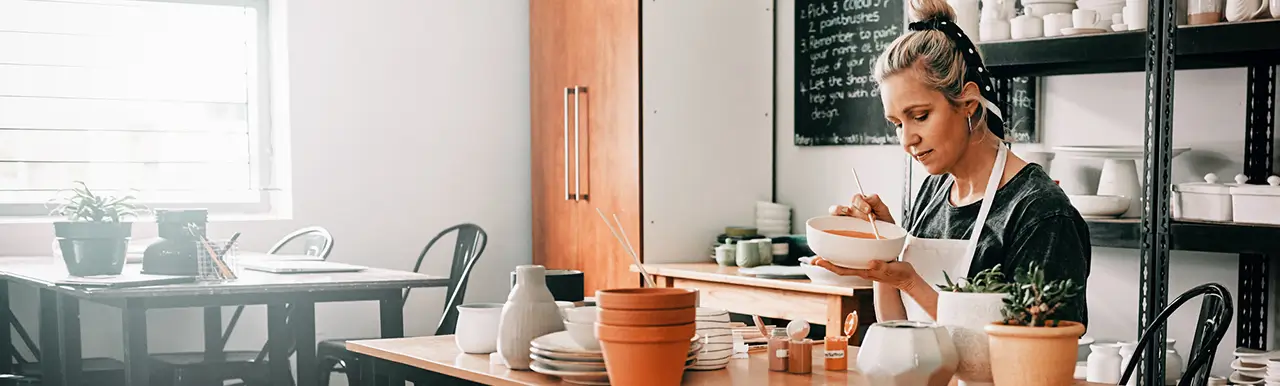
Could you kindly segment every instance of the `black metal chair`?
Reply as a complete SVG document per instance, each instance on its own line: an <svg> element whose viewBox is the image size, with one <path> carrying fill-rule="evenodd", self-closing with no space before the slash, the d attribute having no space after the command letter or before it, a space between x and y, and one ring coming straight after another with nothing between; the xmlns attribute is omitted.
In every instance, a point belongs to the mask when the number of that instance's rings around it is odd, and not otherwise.
<svg viewBox="0 0 1280 386"><path fill-rule="evenodd" d="M1191 348L1191 355L1177 386L1206 385L1209 373L1218 345L1229 328L1232 319L1233 305L1230 292L1220 284L1210 283L1198 286L1180 295L1165 308L1142 334L1133 357L1124 372L1119 384L1126 384L1135 371L1146 346L1154 344L1155 331L1167 323L1167 318L1182 305L1194 297L1204 295L1201 305L1199 322L1196 328L1196 332Z"/></svg>
<svg viewBox="0 0 1280 386"><path fill-rule="evenodd" d="M125 384L123 362L112 358L96 357L98 358L83 358L82 363L82 370L86 385L108 385L112 386ZM11 345L14 374L0 374L0 386L15 385L39 385L43 376L43 369L39 361L29 361L23 356L16 346ZM30 335L11 310L6 310L12 324L23 344L32 354L36 358L41 358L41 352Z"/></svg>
<svg viewBox="0 0 1280 386"><path fill-rule="evenodd" d="M462 304L465 294L468 279L474 266L482 254L487 244L487 233L480 227L474 224L464 223L447 228L432 239L421 252L413 268L414 273L421 269L425 257L438 240L450 233L456 231L457 235L447 291L444 312L435 332L436 335L448 335L454 333L458 313L455 306ZM361 384L357 357L345 349L345 344L349 339L332 339L320 342L317 346L317 355L319 359L319 385L328 385L332 373L344 373L350 385ZM407 301L410 292L407 288L403 294L403 301Z"/></svg>
<svg viewBox="0 0 1280 386"><path fill-rule="evenodd" d="M203 352L166 353L152 355L153 371L153 383L161 385L182 385L198 383L208 380L240 380L243 384L270 385L267 354L270 342L264 342L263 349L256 351L236 351L224 352L223 361L207 362ZM322 260L327 260L334 246L334 237L324 227L312 226L294 231L284 237L268 250L268 254L277 254L293 242L306 236L315 237L321 240L320 246L306 249L304 254L318 257ZM225 348L246 306L242 305L236 308L221 338L221 347ZM286 306L287 315L292 315L292 306ZM297 350L291 344L289 352L290 356ZM287 316L286 323L291 323L291 318Z"/></svg>

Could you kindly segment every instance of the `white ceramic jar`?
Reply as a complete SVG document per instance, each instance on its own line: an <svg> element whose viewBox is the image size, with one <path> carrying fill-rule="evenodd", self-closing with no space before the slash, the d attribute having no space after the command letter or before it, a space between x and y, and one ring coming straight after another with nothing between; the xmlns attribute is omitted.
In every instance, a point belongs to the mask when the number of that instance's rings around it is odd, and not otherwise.
<svg viewBox="0 0 1280 386"><path fill-rule="evenodd" d="M1229 222L1233 220L1233 197L1230 192L1233 185L1218 183L1218 178L1215 174L1211 173L1204 176L1205 182L1188 182L1174 185L1172 202L1174 218L1180 219Z"/></svg>
<svg viewBox="0 0 1280 386"><path fill-rule="evenodd" d="M504 303L471 303L457 306L458 314L455 333L455 343L462 352L469 354L487 354L496 352L500 320Z"/></svg>
<svg viewBox="0 0 1280 386"><path fill-rule="evenodd" d="M510 369L527 370L531 361L530 354L530 342L535 338L554 332L565 331L565 326L559 308L546 284L544 267L537 265L523 265L516 268L517 281L502 309L497 346L497 351Z"/></svg>
<svg viewBox="0 0 1280 386"><path fill-rule="evenodd" d="M1137 343L1138 342L1131 341L1127 342L1121 342L1117 344L1120 346L1119 353L1122 359L1121 362L1120 373L1122 377L1131 360L1136 351ZM1126 386L1137 386L1137 371L1135 370L1126 384Z"/></svg>
<svg viewBox="0 0 1280 386"><path fill-rule="evenodd" d="M1120 345L1108 343L1095 343L1090 346L1091 352L1088 357L1086 371L1086 381L1091 382L1096 382L1108 384L1115 384L1119 382L1121 375L1121 367L1122 359L1119 353Z"/></svg>
<svg viewBox="0 0 1280 386"><path fill-rule="evenodd" d="M1268 185L1254 185L1242 184L1230 187L1231 206L1234 222L1247 223L1280 225L1280 177L1271 175L1268 179Z"/></svg>
<svg viewBox="0 0 1280 386"><path fill-rule="evenodd" d="M901 321L887 321L873 324L867 331L857 357L857 367L864 376L869 386L943 386L948 384L958 365L959 359L954 346L945 328L931 322Z"/></svg>
<svg viewBox="0 0 1280 386"><path fill-rule="evenodd" d="M968 293L941 291L938 293L937 314L937 323L946 328L959 356L956 376L965 386L993 385L993 381L988 338L983 326L1002 320L1001 308L1006 295L1002 293Z"/></svg>

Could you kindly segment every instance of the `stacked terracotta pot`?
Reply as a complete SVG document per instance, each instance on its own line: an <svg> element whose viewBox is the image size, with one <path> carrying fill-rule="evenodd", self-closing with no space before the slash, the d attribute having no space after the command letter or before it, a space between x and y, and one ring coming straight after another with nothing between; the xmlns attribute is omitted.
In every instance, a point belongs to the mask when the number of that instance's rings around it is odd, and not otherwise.
<svg viewBox="0 0 1280 386"><path fill-rule="evenodd" d="M680 383L690 350L690 342L696 331L695 318L698 291L690 289L662 288L629 288L597 291L598 316L596 327L611 384L617 386L642 385L675 385Z"/></svg>

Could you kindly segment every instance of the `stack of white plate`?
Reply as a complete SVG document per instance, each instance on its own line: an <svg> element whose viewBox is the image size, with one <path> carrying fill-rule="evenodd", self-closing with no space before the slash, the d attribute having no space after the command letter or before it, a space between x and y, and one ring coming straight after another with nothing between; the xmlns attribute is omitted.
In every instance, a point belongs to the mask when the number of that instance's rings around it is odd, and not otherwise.
<svg viewBox="0 0 1280 386"><path fill-rule="evenodd" d="M1046 15L1057 13L1069 13L1077 7L1076 0L1022 0L1026 14L1043 18Z"/></svg>
<svg viewBox="0 0 1280 386"><path fill-rule="evenodd" d="M758 232L762 235L769 237L776 237L791 234L791 209L789 206L768 202L758 201L756 205L756 225Z"/></svg>
<svg viewBox="0 0 1280 386"><path fill-rule="evenodd" d="M1280 386L1280 361L1274 364L1270 361L1278 356L1276 351L1269 352L1245 348L1239 348L1234 352L1236 359L1230 364L1233 371L1228 378L1231 383L1239 385L1262 385L1273 386ZM1274 365L1275 370L1271 369Z"/></svg>
<svg viewBox="0 0 1280 386"><path fill-rule="evenodd" d="M609 385L609 380L602 351L585 348L575 342L565 330L539 337L531 342L531 360L530 369L538 373L559 377L567 383L587 385ZM703 339L697 334L690 341L690 350L685 364L686 368L692 367L703 346Z"/></svg>
<svg viewBox="0 0 1280 386"><path fill-rule="evenodd" d="M704 337L704 344L702 349L696 357L696 361L690 369L695 370L717 370L726 367L733 353L733 342L729 316L727 310L701 307L696 309L696 329L698 335Z"/></svg>

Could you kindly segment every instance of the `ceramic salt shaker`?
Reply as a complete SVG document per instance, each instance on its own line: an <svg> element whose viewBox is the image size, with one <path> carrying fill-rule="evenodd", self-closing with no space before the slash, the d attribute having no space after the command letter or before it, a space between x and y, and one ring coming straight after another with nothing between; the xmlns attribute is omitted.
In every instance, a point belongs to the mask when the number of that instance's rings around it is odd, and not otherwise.
<svg viewBox="0 0 1280 386"><path fill-rule="evenodd" d="M530 343L534 339L547 334L566 330L561 316L559 308L546 284L545 275L545 267L538 265L523 265L516 268L516 284L512 289L507 301L504 305L499 326L497 350L509 368L516 370L528 370L530 363Z"/></svg>
<svg viewBox="0 0 1280 386"><path fill-rule="evenodd" d="M1121 367L1122 359L1119 353L1121 347L1117 344L1103 343L1096 343L1089 346L1092 352L1088 355L1087 362L1086 380L1089 382L1096 382L1110 384L1115 384L1119 382L1121 375Z"/></svg>

